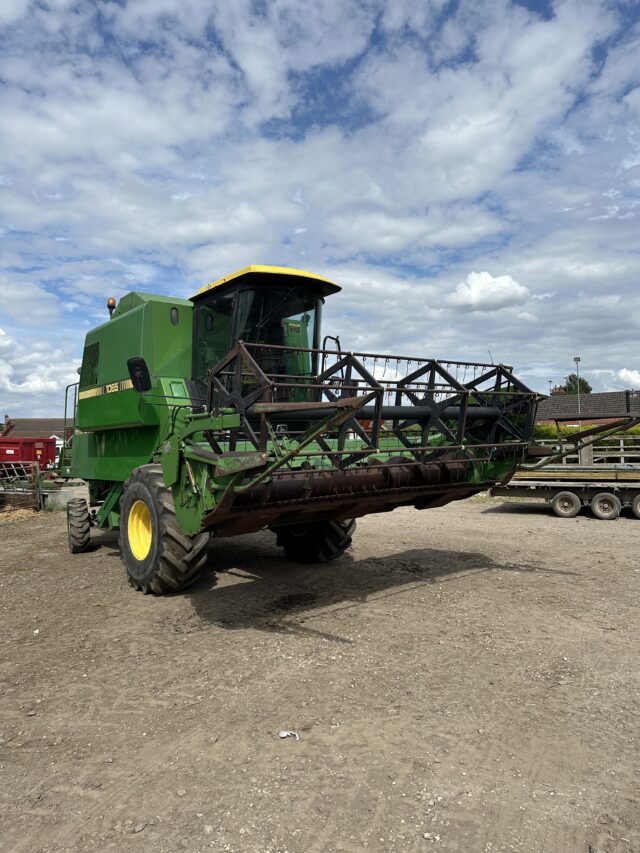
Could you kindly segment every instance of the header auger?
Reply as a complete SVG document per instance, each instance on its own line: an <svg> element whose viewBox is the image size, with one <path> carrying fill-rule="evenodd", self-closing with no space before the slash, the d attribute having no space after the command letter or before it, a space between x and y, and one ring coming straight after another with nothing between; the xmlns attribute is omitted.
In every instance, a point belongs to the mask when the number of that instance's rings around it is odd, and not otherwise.
<svg viewBox="0 0 640 853"><path fill-rule="evenodd" d="M191 584L206 560L207 539L271 528L289 559L308 562L332 560L348 548L357 517L410 505L423 509L462 499L509 479L525 456L531 440L537 397L504 366L349 352L321 347L320 318L325 297L341 289L325 279L296 269L253 266L206 286L190 301L131 292L110 310L110 320L87 335L77 395L74 438L65 474L87 480L91 501L70 504L69 540L72 552L87 548L89 526L119 527L122 556L131 584L144 592L165 593Z"/></svg>

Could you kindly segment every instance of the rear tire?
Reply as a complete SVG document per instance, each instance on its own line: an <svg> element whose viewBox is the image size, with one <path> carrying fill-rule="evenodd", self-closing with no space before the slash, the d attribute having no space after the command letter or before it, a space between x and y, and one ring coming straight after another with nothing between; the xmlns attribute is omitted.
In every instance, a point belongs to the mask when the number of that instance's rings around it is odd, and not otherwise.
<svg viewBox="0 0 640 853"><path fill-rule="evenodd" d="M277 528L277 544L284 548L286 558L294 562L311 563L319 563L331 561L341 556L352 543L352 538L356 525L356 521L352 519L344 521L329 520L325 521L313 522L308 525L293 526Z"/></svg>
<svg viewBox="0 0 640 853"><path fill-rule="evenodd" d="M581 501L575 493L567 491L562 491L555 495L551 502L552 509L557 516L565 518L571 518L575 516L580 512L581 506Z"/></svg>
<svg viewBox="0 0 640 853"><path fill-rule="evenodd" d="M87 551L90 546L90 519L88 506L86 499L70 499L67 504L67 523L69 547L71 553L81 553Z"/></svg>
<svg viewBox="0 0 640 853"><path fill-rule="evenodd" d="M604 520L611 520L615 519L619 516L621 509L621 502L614 494L608 493L599 493L591 500L591 509L594 516L599 519Z"/></svg>
<svg viewBox="0 0 640 853"><path fill-rule="evenodd" d="M165 486L161 465L145 465L134 470L126 482L120 504L121 511L119 540L121 555L130 585L144 593L164 594L184 589L196 580L207 559L206 547L209 540L209 533L205 532L190 536L183 534L178 526L172 492Z"/></svg>

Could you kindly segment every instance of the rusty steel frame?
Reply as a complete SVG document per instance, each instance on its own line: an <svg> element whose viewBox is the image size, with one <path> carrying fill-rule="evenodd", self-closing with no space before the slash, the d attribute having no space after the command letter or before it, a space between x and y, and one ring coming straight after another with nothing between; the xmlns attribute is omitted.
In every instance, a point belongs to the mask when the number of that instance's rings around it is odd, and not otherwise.
<svg viewBox="0 0 640 853"><path fill-rule="evenodd" d="M271 418L277 416L298 422L327 415L348 397L357 395L365 398L357 411L343 421L337 431L335 447L330 447L321 435L317 440L322 451L307 451L308 455L326 455L336 468L344 468L379 451L381 437L393 435L402 449L421 462L455 450L494 450L506 442L509 448L528 445L533 427L537 395L520 382L506 365L491 365L478 362L445 362L403 357L239 342L209 373L206 402L208 411L233 408L243 416L243 426L229 433L229 448L232 452L241 438L250 442L257 450L266 451L269 440L290 438L299 433L291 429L274 434ZM277 351L283 355L305 353L323 365L332 357L335 361L316 375L269 373L259 364L263 351ZM362 363L367 359L418 366L400 379L377 379ZM451 367L476 370L476 375L466 384L453 375ZM363 443L356 451L344 449L350 431ZM430 433L439 433L447 443L438 448L427 443ZM420 426L420 444L411 441L406 429L411 426ZM303 390L310 399L292 402L291 397ZM363 428L359 420L371 421L368 429ZM482 424L484 435L478 436L478 423ZM517 423L523 415L527 416L524 425Z"/></svg>
<svg viewBox="0 0 640 853"><path fill-rule="evenodd" d="M344 520L409 504L421 509L468 497L492 485L522 459L531 439L538 396L518 380L507 366L474 362L452 362L382 355L240 342L208 372L205 410L215 415L236 411L241 417L241 426L202 432L212 451L198 451L214 459L235 454L239 446L252 446L257 454L264 454L265 464L229 486L218 503L202 520L220 536L331 518ZM312 374L296 372L295 364L301 353L320 369ZM477 463L497 463L498 469L474 468ZM287 364L294 364L294 373L287 372Z"/></svg>

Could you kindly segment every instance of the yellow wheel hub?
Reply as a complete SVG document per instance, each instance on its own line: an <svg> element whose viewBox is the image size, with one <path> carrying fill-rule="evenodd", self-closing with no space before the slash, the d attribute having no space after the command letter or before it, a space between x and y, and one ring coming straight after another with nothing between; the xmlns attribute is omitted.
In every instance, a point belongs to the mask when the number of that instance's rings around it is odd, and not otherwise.
<svg viewBox="0 0 640 853"><path fill-rule="evenodd" d="M136 500L132 505L128 516L127 529L128 540L133 556L140 561L144 560L147 556L151 548L152 540L152 522L150 513L146 503L141 500Z"/></svg>

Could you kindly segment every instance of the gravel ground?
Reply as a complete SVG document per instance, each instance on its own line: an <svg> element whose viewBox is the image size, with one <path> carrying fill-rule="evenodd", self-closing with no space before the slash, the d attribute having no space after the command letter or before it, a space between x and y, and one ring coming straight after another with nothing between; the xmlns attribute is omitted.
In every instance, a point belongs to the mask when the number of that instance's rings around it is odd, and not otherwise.
<svg viewBox="0 0 640 853"><path fill-rule="evenodd" d="M251 851L285 853L336 851L640 851L639 652L640 522L629 517L606 523L584 516L562 521L541 506L477 499L429 511L402 510L360 520L352 551L331 565L305 568L285 561L269 533L212 543L206 575L188 593L159 599L133 592L126 584L114 534L95 534L96 549L82 556L68 554L63 513L47 513L2 524L0 703L0 847L1 851ZM278 737L282 729L296 730L300 739Z"/></svg>

